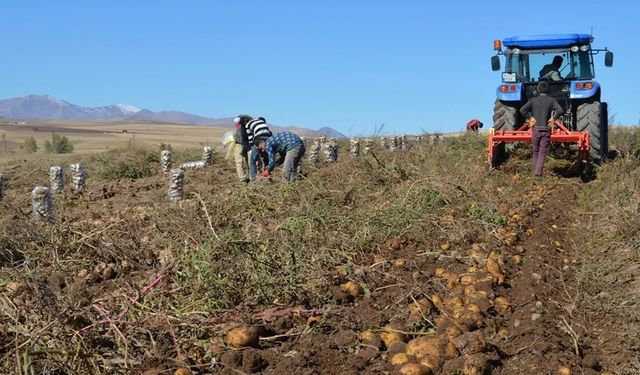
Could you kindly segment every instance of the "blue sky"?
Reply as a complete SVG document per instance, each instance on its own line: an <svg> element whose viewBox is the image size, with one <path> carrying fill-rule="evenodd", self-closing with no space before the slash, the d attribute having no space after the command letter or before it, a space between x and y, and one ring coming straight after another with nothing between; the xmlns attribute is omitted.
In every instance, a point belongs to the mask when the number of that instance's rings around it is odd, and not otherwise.
<svg viewBox="0 0 640 375"><path fill-rule="evenodd" d="M637 46L637 16L640 12L639 1L545 1L527 2L441 1L276 1L173 1L165 0L55 1L3 0L0 6L1 53L0 72L0 98L46 93L80 105L93 106L124 103L154 110L180 110L213 117L228 117L242 112L263 116L275 124L317 128L328 125L350 135L368 134L382 123L387 134L461 130L469 119L476 117L491 125L492 107L500 75L490 70L493 40L513 35L576 32L588 33L593 26L597 47L608 47L617 54L613 69L604 68L602 55L596 62L597 79L603 84L603 98L608 101L618 123L637 124L640 117L636 94L640 76L634 67L640 62L640 50ZM571 16L571 9L580 9L579 15Z"/></svg>

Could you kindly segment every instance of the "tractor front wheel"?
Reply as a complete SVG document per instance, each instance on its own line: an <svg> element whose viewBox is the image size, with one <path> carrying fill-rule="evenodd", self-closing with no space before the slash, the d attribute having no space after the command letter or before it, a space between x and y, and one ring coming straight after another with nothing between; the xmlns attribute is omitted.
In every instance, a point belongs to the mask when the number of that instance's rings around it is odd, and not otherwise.
<svg viewBox="0 0 640 375"><path fill-rule="evenodd" d="M608 151L608 111L607 104L595 101L580 105L577 109L576 117L577 121L577 131L588 131L590 134L590 155L591 161L597 164L605 159Z"/></svg>

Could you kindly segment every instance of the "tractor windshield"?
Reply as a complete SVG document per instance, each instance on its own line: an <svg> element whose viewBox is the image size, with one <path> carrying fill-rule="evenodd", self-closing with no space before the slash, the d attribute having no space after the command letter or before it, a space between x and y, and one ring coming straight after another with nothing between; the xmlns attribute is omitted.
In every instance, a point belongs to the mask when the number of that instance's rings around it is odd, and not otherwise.
<svg viewBox="0 0 640 375"><path fill-rule="evenodd" d="M522 82L529 83L537 82L541 80L556 81L562 81L582 79L586 80L594 78L593 58L589 46L583 46L570 49L521 50L516 48L505 50L506 64L506 73L516 73L514 74L504 74L505 80Z"/></svg>

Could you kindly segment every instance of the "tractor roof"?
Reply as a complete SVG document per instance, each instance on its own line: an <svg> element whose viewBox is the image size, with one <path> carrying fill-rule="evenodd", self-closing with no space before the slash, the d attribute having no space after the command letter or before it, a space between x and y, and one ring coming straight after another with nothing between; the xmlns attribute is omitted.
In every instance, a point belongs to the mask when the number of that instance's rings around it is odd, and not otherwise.
<svg viewBox="0 0 640 375"><path fill-rule="evenodd" d="M577 44L588 44L593 42L593 36L588 34L553 34L549 35L542 35L520 36L516 36L503 39L503 45L510 48L515 47L524 49L545 48L559 48L568 47Z"/></svg>

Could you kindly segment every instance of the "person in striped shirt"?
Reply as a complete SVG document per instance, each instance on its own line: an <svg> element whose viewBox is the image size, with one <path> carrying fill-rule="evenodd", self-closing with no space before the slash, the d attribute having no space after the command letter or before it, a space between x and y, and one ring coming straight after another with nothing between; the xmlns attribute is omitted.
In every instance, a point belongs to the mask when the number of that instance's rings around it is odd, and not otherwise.
<svg viewBox="0 0 640 375"><path fill-rule="evenodd" d="M266 153L260 151L255 145L255 141L259 138L267 138L273 136L263 116L250 120L246 123L245 128L248 140L252 147L249 156L249 176L251 181L255 181L257 173L259 158L265 166L268 162L268 158Z"/></svg>
<svg viewBox="0 0 640 375"><path fill-rule="evenodd" d="M305 153L305 147L301 138L295 134L290 132L280 132L268 138L258 137L256 141L256 145L260 151L266 152L268 157L268 163L263 172L263 177L269 177L277 164L283 164L283 180L290 183L296 179L301 160ZM280 154L280 159L276 160L276 154Z"/></svg>

